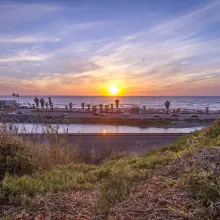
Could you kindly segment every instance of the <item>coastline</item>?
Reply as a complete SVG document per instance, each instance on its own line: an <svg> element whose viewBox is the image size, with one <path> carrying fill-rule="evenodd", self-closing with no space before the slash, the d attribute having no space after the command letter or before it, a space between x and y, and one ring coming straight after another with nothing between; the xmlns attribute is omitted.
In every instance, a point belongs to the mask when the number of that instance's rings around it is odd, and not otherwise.
<svg viewBox="0 0 220 220"><path fill-rule="evenodd" d="M216 114L211 113L207 114L198 113L199 118L194 119L190 117L190 114L180 113L179 117L173 117L166 113L160 114L161 118L154 118L152 113L145 114L141 113L133 114L127 117L123 117L121 114L115 113L110 113L105 116L95 116L91 113L85 112L75 113L77 112L68 112L68 116L60 115L60 112L55 111L53 112L34 112L28 109L24 111L24 114L20 115L13 115L5 114L0 116L0 123L22 123L39 124L37 123L46 124L82 124L113 125L122 125L140 127L152 127L175 128L183 128L201 126L207 126L220 117L220 113Z"/></svg>

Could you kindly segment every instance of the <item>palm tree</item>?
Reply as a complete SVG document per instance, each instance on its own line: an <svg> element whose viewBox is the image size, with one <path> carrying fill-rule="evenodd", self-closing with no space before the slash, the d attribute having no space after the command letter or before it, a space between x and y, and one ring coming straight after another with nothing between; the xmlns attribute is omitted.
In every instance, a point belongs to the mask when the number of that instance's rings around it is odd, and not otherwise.
<svg viewBox="0 0 220 220"><path fill-rule="evenodd" d="M71 103L69 103L69 107L72 112L72 110L73 104Z"/></svg>
<svg viewBox="0 0 220 220"><path fill-rule="evenodd" d="M116 106L117 110L119 106L119 99L117 99L115 100Z"/></svg>
<svg viewBox="0 0 220 220"><path fill-rule="evenodd" d="M37 108L37 112L38 111L39 105L39 101L38 97L35 97L34 100L35 104Z"/></svg>
<svg viewBox="0 0 220 220"><path fill-rule="evenodd" d="M105 105L105 111L108 112L109 106L110 105Z"/></svg>
<svg viewBox="0 0 220 220"><path fill-rule="evenodd" d="M15 104L15 100L16 94L14 92L12 95L14 98L14 106Z"/></svg>
<svg viewBox="0 0 220 220"><path fill-rule="evenodd" d="M18 105L19 103L19 99L20 95L18 94L16 94L16 96L18 99Z"/></svg>
<svg viewBox="0 0 220 220"><path fill-rule="evenodd" d="M205 110L208 115L209 112L209 107L206 107Z"/></svg>
<svg viewBox="0 0 220 220"><path fill-rule="evenodd" d="M103 112L103 104L99 104L99 108L101 113Z"/></svg>
<svg viewBox="0 0 220 220"><path fill-rule="evenodd" d="M113 104L111 104L111 112L113 112Z"/></svg>
<svg viewBox="0 0 220 220"><path fill-rule="evenodd" d="M95 105L93 106L92 107L92 111L95 112L97 111L97 106Z"/></svg>
<svg viewBox="0 0 220 220"><path fill-rule="evenodd" d="M40 100L41 107L43 110L45 103L45 101L42 97Z"/></svg>
<svg viewBox="0 0 220 220"><path fill-rule="evenodd" d="M167 114L170 106L170 103L171 102L167 101L165 103L166 110L167 108Z"/></svg>
<svg viewBox="0 0 220 220"><path fill-rule="evenodd" d="M46 109L47 111L48 108L48 104L49 106L48 102L45 103Z"/></svg>
<svg viewBox="0 0 220 220"><path fill-rule="evenodd" d="M52 111L54 110L54 104L52 102L50 106Z"/></svg>
<svg viewBox="0 0 220 220"><path fill-rule="evenodd" d="M49 105L51 108L52 101L51 97L48 97Z"/></svg>
<svg viewBox="0 0 220 220"><path fill-rule="evenodd" d="M82 109L84 112L85 103L81 103Z"/></svg>
<svg viewBox="0 0 220 220"><path fill-rule="evenodd" d="M16 94L14 93L11 95L14 97L14 101L15 99Z"/></svg>
<svg viewBox="0 0 220 220"><path fill-rule="evenodd" d="M87 106L88 108L89 113L90 111L90 109L91 105L89 103Z"/></svg>

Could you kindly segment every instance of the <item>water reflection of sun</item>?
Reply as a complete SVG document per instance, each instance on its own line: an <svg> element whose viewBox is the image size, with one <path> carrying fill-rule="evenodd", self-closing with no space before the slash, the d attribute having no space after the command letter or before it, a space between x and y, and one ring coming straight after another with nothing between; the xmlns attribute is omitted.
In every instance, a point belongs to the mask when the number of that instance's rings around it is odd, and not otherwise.
<svg viewBox="0 0 220 220"><path fill-rule="evenodd" d="M106 129L103 129L103 134L106 134L107 133Z"/></svg>

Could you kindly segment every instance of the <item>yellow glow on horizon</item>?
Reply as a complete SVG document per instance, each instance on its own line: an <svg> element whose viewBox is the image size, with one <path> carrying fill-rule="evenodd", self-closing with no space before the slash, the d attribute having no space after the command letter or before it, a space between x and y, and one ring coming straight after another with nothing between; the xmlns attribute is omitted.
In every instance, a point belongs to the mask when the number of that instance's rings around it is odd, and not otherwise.
<svg viewBox="0 0 220 220"><path fill-rule="evenodd" d="M109 91L111 95L115 95L118 94L119 90L119 88L115 87L111 87L110 86Z"/></svg>

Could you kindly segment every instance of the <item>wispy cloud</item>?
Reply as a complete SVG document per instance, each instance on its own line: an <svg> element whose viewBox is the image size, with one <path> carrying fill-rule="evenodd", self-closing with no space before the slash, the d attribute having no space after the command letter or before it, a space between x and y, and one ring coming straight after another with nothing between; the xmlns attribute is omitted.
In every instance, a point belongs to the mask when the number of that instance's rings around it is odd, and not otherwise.
<svg viewBox="0 0 220 220"><path fill-rule="evenodd" d="M57 42L61 40L59 38L55 38L39 37L28 36L14 37L9 36L7 37L1 37L0 35L0 43L31 43L48 42Z"/></svg>
<svg viewBox="0 0 220 220"><path fill-rule="evenodd" d="M41 61L46 59L46 56L42 55L44 56L26 56L12 57L4 58L0 58L0 62L4 62L2 63L8 62L12 62L27 61Z"/></svg>

